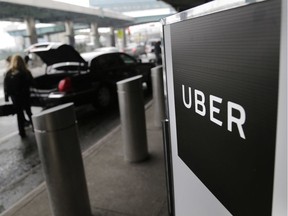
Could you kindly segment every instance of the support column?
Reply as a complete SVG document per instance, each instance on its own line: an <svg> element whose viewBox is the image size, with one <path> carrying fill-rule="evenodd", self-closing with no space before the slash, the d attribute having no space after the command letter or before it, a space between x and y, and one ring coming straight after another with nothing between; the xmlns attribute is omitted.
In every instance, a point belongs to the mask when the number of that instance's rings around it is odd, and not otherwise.
<svg viewBox="0 0 288 216"><path fill-rule="evenodd" d="M127 39L126 32L126 28L122 28L124 29L121 29L122 33L121 35L121 39L122 45L121 43L121 47L124 51L124 49L127 45Z"/></svg>
<svg viewBox="0 0 288 216"><path fill-rule="evenodd" d="M73 26L73 22L71 20L67 20L65 23L66 37L66 43L74 47L75 45L74 31Z"/></svg>
<svg viewBox="0 0 288 216"><path fill-rule="evenodd" d="M118 50L122 50L123 51L126 46L126 39L125 28L120 28L122 29L118 29L117 32L117 47L120 49Z"/></svg>
<svg viewBox="0 0 288 216"><path fill-rule="evenodd" d="M26 20L25 21L27 28L27 32L30 44L34 44L38 42L37 34L35 24L35 19L32 17L28 17L24 19Z"/></svg>
<svg viewBox="0 0 288 216"><path fill-rule="evenodd" d="M115 35L114 28L112 27L110 28L111 40L111 44L110 42L111 46L115 46L116 45L115 40Z"/></svg>
<svg viewBox="0 0 288 216"><path fill-rule="evenodd" d="M97 48L101 47L100 39L100 35L98 31L98 24L96 23L91 23L90 26L91 37L91 41L95 48Z"/></svg>
<svg viewBox="0 0 288 216"><path fill-rule="evenodd" d="M123 47L126 47L127 45L127 41L126 28L123 28Z"/></svg>

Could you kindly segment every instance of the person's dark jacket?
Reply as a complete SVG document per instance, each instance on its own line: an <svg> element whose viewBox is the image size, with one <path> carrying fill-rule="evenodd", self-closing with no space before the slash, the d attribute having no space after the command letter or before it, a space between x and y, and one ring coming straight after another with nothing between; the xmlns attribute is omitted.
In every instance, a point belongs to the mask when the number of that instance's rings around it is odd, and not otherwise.
<svg viewBox="0 0 288 216"><path fill-rule="evenodd" d="M10 96L14 97L29 98L30 96L30 87L33 83L33 78L30 72L22 71L12 71L14 72L8 71L5 76L4 81L4 85L5 101L8 101L8 97Z"/></svg>

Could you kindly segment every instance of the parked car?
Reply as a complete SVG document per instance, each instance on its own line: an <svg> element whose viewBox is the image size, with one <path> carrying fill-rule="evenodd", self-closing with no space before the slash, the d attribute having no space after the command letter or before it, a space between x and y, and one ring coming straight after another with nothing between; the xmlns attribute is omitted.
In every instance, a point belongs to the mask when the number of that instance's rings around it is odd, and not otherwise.
<svg viewBox="0 0 288 216"><path fill-rule="evenodd" d="M134 57L135 58L139 58L141 55L146 54L145 50L145 46L141 44L133 43L131 43L127 45L128 46L124 48L124 52Z"/></svg>
<svg viewBox="0 0 288 216"><path fill-rule="evenodd" d="M32 106L50 107L64 103L72 102L76 105L87 104L92 104L99 108L105 108L110 106L117 101L117 91L116 82L134 76L139 75L143 76L142 81L147 87L148 91L151 91L151 69L154 64L146 63L141 63L131 56L125 53L115 51L103 52L102 51L79 54L72 46L59 43L41 43L33 45L26 50L29 53L34 53L38 55L47 66L45 74L34 78L35 82L35 86L31 90Z"/></svg>

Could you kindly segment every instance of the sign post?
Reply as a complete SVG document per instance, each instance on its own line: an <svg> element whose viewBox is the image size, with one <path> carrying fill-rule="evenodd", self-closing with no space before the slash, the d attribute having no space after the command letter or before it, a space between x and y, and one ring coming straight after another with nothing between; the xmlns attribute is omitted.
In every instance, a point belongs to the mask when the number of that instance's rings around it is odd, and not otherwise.
<svg viewBox="0 0 288 216"><path fill-rule="evenodd" d="M171 160L173 172L171 188L174 192L174 207L176 216L187 216L191 215L204 216L259 216L267 215L280 216L287 214L287 160L287 67L284 63L287 59L287 36L287 27L285 32L283 23L287 23L287 2L280 0L248 1L236 0L232 1L214 1L180 13L162 20L163 26L166 76L167 76L168 105L170 126ZM286 192L280 192L281 188Z"/></svg>

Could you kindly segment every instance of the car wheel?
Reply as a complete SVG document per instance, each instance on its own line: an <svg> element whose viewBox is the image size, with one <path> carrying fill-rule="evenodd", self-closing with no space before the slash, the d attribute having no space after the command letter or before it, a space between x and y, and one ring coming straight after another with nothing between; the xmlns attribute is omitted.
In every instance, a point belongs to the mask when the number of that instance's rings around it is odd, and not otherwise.
<svg viewBox="0 0 288 216"><path fill-rule="evenodd" d="M106 86L101 86L98 90L96 95L96 99L94 104L97 108L104 109L108 107L112 104L112 99L111 90Z"/></svg>

